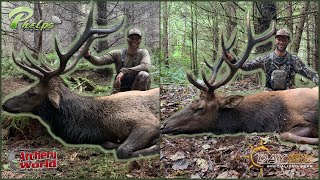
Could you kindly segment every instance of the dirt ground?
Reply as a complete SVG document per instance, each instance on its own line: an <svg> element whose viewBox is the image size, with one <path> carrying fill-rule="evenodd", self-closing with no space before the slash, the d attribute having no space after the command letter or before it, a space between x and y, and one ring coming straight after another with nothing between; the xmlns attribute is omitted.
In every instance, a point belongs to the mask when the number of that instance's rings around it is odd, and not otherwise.
<svg viewBox="0 0 320 180"><path fill-rule="evenodd" d="M52 138L43 125L36 119L28 117L13 117L5 115L1 115L3 120L1 124L2 133L1 173L1 177L6 179L17 178L87 178L103 179L108 178L155 178L160 176L159 168L160 164L159 156L151 157L139 160L133 160L126 162L120 161L116 161L112 152L106 153L97 148L87 147L68 147L63 145L58 141ZM49 151L56 150L58 162L57 164L58 168L54 171L42 172L44 171L24 172L16 172L11 169L8 159L9 153L16 149L20 149L23 148L40 148ZM2 79L2 93L3 97L13 92L18 91L32 83L33 82L21 76ZM111 80L110 76L92 71L78 71L73 73L72 77L85 77L99 85L104 86L110 86Z"/></svg>
<svg viewBox="0 0 320 180"><path fill-rule="evenodd" d="M161 141L161 153L160 157L162 170L164 178L218 178L222 179L231 178L285 178L319 178L318 169L318 147L306 145L280 142L277 134L269 134L259 135L255 133L251 134L246 134L230 136L215 136L211 134L188 136L162 136ZM161 118L164 119L178 111L190 103L194 99L198 97L198 93L197 89L190 85L185 86L173 85L162 86L161 101ZM222 87L221 91L226 93L235 92L249 92L261 91L258 85L247 79ZM287 162L291 162L290 165L266 166L256 166L258 158L263 158L262 154L256 154L255 152L267 153L268 149L271 156L277 158L284 157ZM306 164L298 164L300 163L308 163ZM277 159L270 159L274 161Z"/></svg>

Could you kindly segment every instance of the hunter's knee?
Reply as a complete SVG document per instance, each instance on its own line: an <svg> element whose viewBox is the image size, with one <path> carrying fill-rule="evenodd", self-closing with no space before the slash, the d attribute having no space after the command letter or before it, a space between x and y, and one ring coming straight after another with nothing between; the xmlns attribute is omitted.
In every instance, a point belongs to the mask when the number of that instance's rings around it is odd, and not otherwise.
<svg viewBox="0 0 320 180"><path fill-rule="evenodd" d="M140 71L137 75L137 78L147 79L147 80L151 78L150 74L148 72L144 71Z"/></svg>

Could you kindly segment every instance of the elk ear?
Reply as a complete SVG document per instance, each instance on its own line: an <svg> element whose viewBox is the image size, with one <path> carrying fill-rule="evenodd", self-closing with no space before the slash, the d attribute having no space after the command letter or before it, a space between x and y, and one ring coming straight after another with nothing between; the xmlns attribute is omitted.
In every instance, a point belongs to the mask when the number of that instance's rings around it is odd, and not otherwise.
<svg viewBox="0 0 320 180"><path fill-rule="evenodd" d="M60 107L59 105L60 101L60 95L58 93L54 92L49 92L48 97L53 106L57 109L61 108Z"/></svg>
<svg viewBox="0 0 320 180"><path fill-rule="evenodd" d="M236 107L243 101L244 97L245 96L235 95L231 95L227 97L226 97L221 104L222 104L222 107L227 108L234 108Z"/></svg>

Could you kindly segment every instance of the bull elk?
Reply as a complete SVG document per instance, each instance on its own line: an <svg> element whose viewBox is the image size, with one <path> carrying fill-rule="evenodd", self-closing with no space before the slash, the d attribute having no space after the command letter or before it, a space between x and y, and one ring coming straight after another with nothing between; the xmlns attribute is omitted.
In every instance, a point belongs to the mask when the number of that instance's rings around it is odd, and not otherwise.
<svg viewBox="0 0 320 180"><path fill-rule="evenodd" d="M256 38L251 34L249 15L247 16L247 30L248 40L246 49L243 55L237 63L233 64L225 57L227 52L233 45L235 38L229 47L225 47L224 42L223 33L221 37L222 54L216 67L213 67L205 61L206 65L212 70L212 76L208 81L202 71L203 84L198 82L193 78L191 74L187 73L187 77L190 83L201 90L200 98L194 101L183 110L173 115L163 122L161 129L162 134L191 134L209 132L216 134L231 134L245 132L245 133L262 132L280 132L280 137L285 140L299 143L318 144L318 87L312 88L300 88L281 91L267 91L252 95L245 96L235 95L226 95L214 93L216 89L224 85L230 81L237 71L247 59L254 45L271 37L275 32L275 28L274 23L270 32L263 36ZM215 82L218 70L224 60L230 68L230 73L219 82Z"/></svg>
<svg viewBox="0 0 320 180"><path fill-rule="evenodd" d="M136 91L124 92L109 96L97 97L81 96L74 93L67 88L59 76L72 70L92 43L94 39L104 37L120 29L124 21L110 29L96 29L92 27L93 21L93 11L91 10L88 18L86 27L80 38L66 54L62 54L59 49L55 38L55 49L58 55L60 62L59 68L54 70L43 62L41 65L35 64L25 53L26 62L16 60L14 54L11 54L15 63L22 69L39 78L39 82L28 90L5 101L2 106L5 111L15 114L20 113L30 113L38 116L49 126L52 133L67 143L72 144L91 144L100 145L105 149L116 149L116 154L119 159L125 159L133 157L155 154L159 152L158 138L160 131L160 123L158 119L159 109L159 88L153 89L146 91ZM84 49L71 63L67 64L69 60L79 49L86 42Z"/></svg>

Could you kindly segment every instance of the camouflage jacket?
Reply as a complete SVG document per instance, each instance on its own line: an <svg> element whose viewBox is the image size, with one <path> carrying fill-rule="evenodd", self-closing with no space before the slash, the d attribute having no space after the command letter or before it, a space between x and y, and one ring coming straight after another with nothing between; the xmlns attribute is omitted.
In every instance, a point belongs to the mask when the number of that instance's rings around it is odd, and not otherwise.
<svg viewBox="0 0 320 180"><path fill-rule="evenodd" d="M139 49L136 55L131 55L127 53L126 54L124 62L122 62L122 50L118 49L120 50L113 50L108 53L107 54L100 57L95 56L91 55L88 59L91 63L97 66L99 66L111 64L115 64L117 75L119 72L123 72L125 74L133 75L137 75L140 71L144 71L149 72L151 68L151 62L149 54L147 50L145 49Z"/></svg>
<svg viewBox="0 0 320 180"><path fill-rule="evenodd" d="M287 77L286 76L287 83L287 87L289 88L293 88L294 77L295 73L297 73L311 80L316 84L318 85L319 79L318 74L308 69L305 64L301 61L299 57L295 55L293 55L288 52L286 56L282 57L278 57L274 52L271 53L258 58L253 61L248 61L243 64L241 68L242 70L246 71L250 71L255 69L262 68L266 74L266 86L267 88L271 88L271 81L270 83L272 71L277 70L275 69L281 70L279 69L286 71Z"/></svg>

